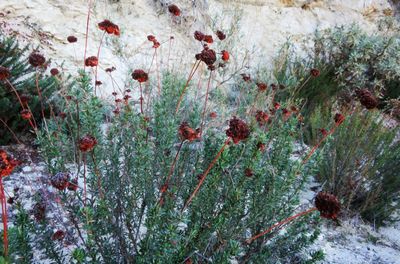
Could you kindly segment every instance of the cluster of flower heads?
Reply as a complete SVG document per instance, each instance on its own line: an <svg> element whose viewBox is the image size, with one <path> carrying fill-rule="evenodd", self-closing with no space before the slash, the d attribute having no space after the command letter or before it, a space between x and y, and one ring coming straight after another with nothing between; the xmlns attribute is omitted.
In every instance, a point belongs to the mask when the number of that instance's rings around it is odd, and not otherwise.
<svg viewBox="0 0 400 264"><path fill-rule="evenodd" d="M376 108L379 104L379 100L372 94L372 92L367 89L358 89L357 91L356 89L356 94L361 104L367 109L372 109Z"/></svg>
<svg viewBox="0 0 400 264"><path fill-rule="evenodd" d="M118 26L109 20L105 20L99 23L98 24L99 29L108 33L109 34L113 34L117 36L121 35L120 34L120 30Z"/></svg>
<svg viewBox="0 0 400 264"><path fill-rule="evenodd" d="M168 10L171 14L175 16L179 16L181 15L181 11L177 5L173 4L172 4L168 6Z"/></svg>
<svg viewBox="0 0 400 264"><path fill-rule="evenodd" d="M248 138L250 134L250 130L247 124L242 120L241 120L234 116L229 122L229 127L226 131L226 135L232 139L235 144L239 143L239 142Z"/></svg>
<svg viewBox="0 0 400 264"><path fill-rule="evenodd" d="M95 56L91 56L85 59L85 66L90 67L96 67L98 64L98 58Z"/></svg>
<svg viewBox="0 0 400 264"><path fill-rule="evenodd" d="M59 190L64 190L69 186L70 180L70 174L66 172L58 172L50 178L50 182L53 187Z"/></svg>
<svg viewBox="0 0 400 264"><path fill-rule="evenodd" d="M79 149L83 152L88 152L92 150L97 145L97 141L95 137L91 135L87 134L89 135L86 135L79 140Z"/></svg>
<svg viewBox="0 0 400 264"><path fill-rule="evenodd" d="M39 53L35 52L34 52L32 53L31 53L28 59L30 64L34 67L39 67L44 65L46 61L45 57Z"/></svg>
<svg viewBox="0 0 400 264"><path fill-rule="evenodd" d="M182 141L186 140L190 142L195 140L200 139L201 132L199 128L195 129L191 128L187 122L182 122L179 127L178 133Z"/></svg>
<svg viewBox="0 0 400 264"><path fill-rule="evenodd" d="M135 69L131 75L132 79L133 79L139 82L140 83L146 82L148 79L148 75L144 70L140 69L136 69L136 71Z"/></svg>
<svg viewBox="0 0 400 264"><path fill-rule="evenodd" d="M319 192L316 197L315 200L315 205L316 207L320 213L321 217L323 217L329 219L336 219L340 211L340 203L337 198L337 197L332 194L331 194L324 192Z"/></svg>
<svg viewBox="0 0 400 264"><path fill-rule="evenodd" d="M1 149L0 150L0 176L1 178L10 175L16 166L20 165L20 162L7 154L7 152Z"/></svg>
<svg viewBox="0 0 400 264"><path fill-rule="evenodd" d="M194 38L199 41L203 43L203 50L199 53L195 55L195 59L202 61L207 65L210 70L214 70L216 68L214 64L216 62L217 58L217 54L214 49L210 49L208 45L213 43L214 41L212 35L207 35L199 31L195 31L194 34ZM230 55L228 51L224 50L222 50L220 54L221 54L221 61L225 62L229 61ZM226 36L222 31L218 30L216 34L219 40L223 40L227 37ZM221 63L217 66L222 67L226 65L223 63Z"/></svg>
<svg viewBox="0 0 400 264"><path fill-rule="evenodd" d="M265 125L270 121L269 116L266 112L259 110L257 111L255 116L256 120L260 126L264 126Z"/></svg>
<svg viewBox="0 0 400 264"><path fill-rule="evenodd" d="M160 43L156 38L154 35L148 35L147 37L148 41L149 41L153 43L153 48L155 48L155 49L159 47L160 47L161 44Z"/></svg>

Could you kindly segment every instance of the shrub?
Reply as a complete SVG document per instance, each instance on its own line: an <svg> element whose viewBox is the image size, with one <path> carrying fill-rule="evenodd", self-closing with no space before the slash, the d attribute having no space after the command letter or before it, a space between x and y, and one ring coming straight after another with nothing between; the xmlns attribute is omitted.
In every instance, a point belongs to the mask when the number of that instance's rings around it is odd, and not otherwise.
<svg viewBox="0 0 400 264"><path fill-rule="evenodd" d="M330 138L323 149L323 157L320 161L317 179L324 184L324 189L340 197L345 211L350 215L359 214L365 219L379 226L393 220L393 212L400 208L399 198L400 188L400 162L398 158L400 154L400 144L395 138L400 130L400 126L390 127L385 126L386 119L377 111L370 111L357 107L353 114L338 128L334 137ZM320 138L323 134L318 130L326 127L328 118L321 110L313 114L310 122L314 132L313 138Z"/></svg>
<svg viewBox="0 0 400 264"><path fill-rule="evenodd" d="M56 77L44 75L45 67L33 67L29 62L27 53L30 47L26 46L21 48L18 43L14 38L8 38L0 34L0 66L9 70L9 77L4 79L0 77L0 119L2 120L0 128L0 133L2 136L0 139L0 145L9 143L15 141L9 129L18 134L26 134L32 128L27 120L25 120L21 115L22 108L13 88L9 85L11 84L15 89L21 98L24 105L27 104L30 110L28 110L32 116L31 120L36 120L38 126L42 118L42 108L45 117L50 117L50 109L49 104L53 98L54 93L58 90L59 84ZM42 100L40 100L37 88L36 77L40 88Z"/></svg>

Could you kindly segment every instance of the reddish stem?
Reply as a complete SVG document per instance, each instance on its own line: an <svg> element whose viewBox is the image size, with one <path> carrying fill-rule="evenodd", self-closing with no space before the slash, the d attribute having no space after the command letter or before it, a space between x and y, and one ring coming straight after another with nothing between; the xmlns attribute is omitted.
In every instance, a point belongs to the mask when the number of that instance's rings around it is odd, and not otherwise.
<svg viewBox="0 0 400 264"><path fill-rule="evenodd" d="M87 191L86 186L86 160L84 152L82 155L83 155L83 171L84 187L84 206L86 206Z"/></svg>
<svg viewBox="0 0 400 264"><path fill-rule="evenodd" d="M7 215L7 211L6 202L7 204L5 197L4 188L1 176L0 178L0 192L2 211L3 230L3 240L4 250L4 254L7 258L8 252L8 227L7 223L8 223Z"/></svg>
<svg viewBox="0 0 400 264"><path fill-rule="evenodd" d="M89 5L86 24L85 42L84 55L84 61L83 59L84 67L84 71L86 66L85 64L87 48L88 40L89 23L90 19L91 7L91 2L93 1L89 0Z"/></svg>
<svg viewBox="0 0 400 264"><path fill-rule="evenodd" d="M205 102L204 105L201 122L200 132L200 136L201 136L203 132L203 128L205 115L208 99L209 91L212 75L212 71L210 71L210 74L207 87L206 92Z"/></svg>
<svg viewBox="0 0 400 264"><path fill-rule="evenodd" d="M95 69L95 86L94 84L95 90L94 88L95 96L96 96L97 81L98 71L99 58L101 46L105 35L106 33L105 31L102 35L99 46L97 54L97 58L98 62Z"/></svg>
<svg viewBox="0 0 400 264"><path fill-rule="evenodd" d="M206 170L203 174L198 184L193 192L187 201L182 209L183 212L185 209L191 202L199 190L201 186L205 180L206 177L221 155L223 152L225 148L229 143L231 139L232 138L228 138L215 157L210 164Z"/></svg>
<svg viewBox="0 0 400 264"><path fill-rule="evenodd" d="M180 95L176 109L175 114L178 112L181 102L183 98L183 96L189 84L197 69L201 62L202 61L196 61L193 66L191 70L187 81ZM196 65L197 63L197 67Z"/></svg>
<svg viewBox="0 0 400 264"><path fill-rule="evenodd" d="M141 83L139 81L140 93L140 103L141 113L143 116L144 111L143 113L143 96Z"/></svg>
<svg viewBox="0 0 400 264"><path fill-rule="evenodd" d="M42 96L39 85L38 76L38 72L36 68L36 78L35 83L36 81L36 87L38 94L40 102L41 108L41 112L43 120L45 119L44 113L44 109L43 104Z"/></svg>
<svg viewBox="0 0 400 264"><path fill-rule="evenodd" d="M277 227L281 226L299 217L310 213L318 209L314 207L310 209L299 213L288 218L271 226L271 227L264 231L246 240L246 243L250 244L250 243L258 238L267 234Z"/></svg>
<svg viewBox="0 0 400 264"><path fill-rule="evenodd" d="M160 79L159 68L157 56L157 48L155 52L156 68L157 74L158 90L158 94L161 95L161 86Z"/></svg>
<svg viewBox="0 0 400 264"><path fill-rule="evenodd" d="M162 186L168 186L170 180L172 176L173 170L174 172L175 165L177 161L179 154L184 142L184 140L182 140L179 146L175 157L173 163L172 163L170 168L169 173L166 180L164 185ZM164 195L161 191L161 196L159 202L160 206L161 205L163 200Z"/></svg>

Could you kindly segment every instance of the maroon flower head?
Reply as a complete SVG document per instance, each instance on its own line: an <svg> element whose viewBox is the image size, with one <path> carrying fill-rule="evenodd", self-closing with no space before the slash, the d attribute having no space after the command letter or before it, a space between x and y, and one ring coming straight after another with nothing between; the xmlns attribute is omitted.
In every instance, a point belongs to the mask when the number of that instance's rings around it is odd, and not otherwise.
<svg viewBox="0 0 400 264"><path fill-rule="evenodd" d="M57 230L52 236L51 238L53 241L56 240L63 240L65 236L65 232L61 230Z"/></svg>
<svg viewBox="0 0 400 264"><path fill-rule="evenodd" d="M357 91L356 89L356 94L359 99L361 104L367 109L373 109L377 107L379 103L378 99L368 90L366 89L358 89Z"/></svg>
<svg viewBox="0 0 400 264"><path fill-rule="evenodd" d="M9 78L11 74L8 68L1 66L0 67L0 80L4 80Z"/></svg>
<svg viewBox="0 0 400 264"><path fill-rule="evenodd" d="M20 96L21 101L23 104L27 104L29 101L30 100L30 96L26 94L24 94Z"/></svg>
<svg viewBox="0 0 400 264"><path fill-rule="evenodd" d="M98 23L99 29L104 31L108 33L109 34L113 34L117 36L121 35L120 34L120 30L118 26L119 25L117 25L113 23L109 20L105 19L107 20L101 21L103 22Z"/></svg>
<svg viewBox="0 0 400 264"><path fill-rule="evenodd" d="M335 123L338 125L340 125L345 119L345 118L342 114L338 113L336 113L334 119Z"/></svg>
<svg viewBox="0 0 400 264"><path fill-rule="evenodd" d="M212 112L209 114L210 118L215 119L217 117L217 113L216 112Z"/></svg>
<svg viewBox="0 0 400 264"><path fill-rule="evenodd" d="M116 70L116 69L113 65L111 68L107 68L104 70L108 73L110 73Z"/></svg>
<svg viewBox="0 0 400 264"><path fill-rule="evenodd" d="M54 76L58 75L59 74L59 70L56 68L52 68L50 71L51 75Z"/></svg>
<svg viewBox="0 0 400 264"><path fill-rule="evenodd" d="M222 52L222 60L224 61L228 61L230 56L228 51L224 50L222 50L221 54Z"/></svg>
<svg viewBox="0 0 400 264"><path fill-rule="evenodd" d="M320 71L317 69L314 68L310 70L310 74L314 77L318 77L320 75Z"/></svg>
<svg viewBox="0 0 400 264"><path fill-rule="evenodd" d="M279 102L275 102L274 105L274 109L276 110L280 109L281 106Z"/></svg>
<svg viewBox="0 0 400 264"><path fill-rule="evenodd" d="M154 40L153 45L152 47L156 49L156 48L160 47L161 44L159 43L161 42L155 41Z"/></svg>
<svg viewBox="0 0 400 264"><path fill-rule="evenodd" d="M204 35L203 33L199 31L195 31L194 34L194 38L199 41L203 41L205 37L205 33Z"/></svg>
<svg viewBox="0 0 400 264"><path fill-rule="evenodd" d="M252 169L250 168L246 168L244 172L245 176L250 178L251 177L255 174L254 173Z"/></svg>
<svg viewBox="0 0 400 264"><path fill-rule="evenodd" d="M70 174L66 172L58 172L58 173L54 175L50 178L50 182L53 187L59 190L65 190L69 185L70 178Z"/></svg>
<svg viewBox="0 0 400 264"><path fill-rule="evenodd" d="M157 40L156 39L154 35L148 35L147 38L148 40L153 42L153 41Z"/></svg>
<svg viewBox="0 0 400 264"><path fill-rule="evenodd" d="M196 129L196 130L190 127L187 122L182 122L179 128L178 132L181 139L182 140L187 140L190 142L200 138L200 129Z"/></svg>
<svg viewBox="0 0 400 264"><path fill-rule="evenodd" d="M283 108L282 111L283 117L285 120L289 118L291 114L291 113L287 108Z"/></svg>
<svg viewBox="0 0 400 264"><path fill-rule="evenodd" d="M269 119L269 115L265 112L260 110L259 109L256 113L255 117L259 125L262 126L266 125Z"/></svg>
<svg viewBox="0 0 400 264"><path fill-rule="evenodd" d="M173 4L169 5L168 8L169 12L175 16L180 16L181 12L181 11L178 7L177 5Z"/></svg>
<svg viewBox="0 0 400 264"><path fill-rule="evenodd" d="M86 135L80 139L79 142L79 148L82 152L86 152L90 151L96 146L97 142L96 138L91 135Z"/></svg>
<svg viewBox="0 0 400 264"><path fill-rule="evenodd" d="M77 42L77 38L74 36L69 36L68 35L67 40L69 43L73 43Z"/></svg>
<svg viewBox="0 0 400 264"><path fill-rule="evenodd" d="M251 80L250 74L246 74L245 73L241 74L243 81L248 82L252 81Z"/></svg>
<svg viewBox="0 0 400 264"><path fill-rule="evenodd" d="M266 148L266 145L264 143L260 142L257 143L257 148L260 152L264 152Z"/></svg>
<svg viewBox="0 0 400 264"><path fill-rule="evenodd" d="M268 87L266 83L257 83L258 90L261 92L266 91Z"/></svg>
<svg viewBox="0 0 400 264"><path fill-rule="evenodd" d="M204 41L209 44L212 44L213 43L213 39L211 35L205 35L204 37Z"/></svg>
<svg viewBox="0 0 400 264"><path fill-rule="evenodd" d="M210 49L203 49L203 50L200 54L199 58L206 64L209 65L213 65L217 58L216 59L216 54L214 50Z"/></svg>
<svg viewBox="0 0 400 264"><path fill-rule="evenodd" d="M146 82L148 79L148 75L145 71L140 69L137 69L133 71L132 75L131 75L133 79L141 83L144 82Z"/></svg>
<svg viewBox="0 0 400 264"><path fill-rule="evenodd" d="M45 219L46 215L46 203L45 205L44 201L38 201L33 207L32 212L36 221L43 221Z"/></svg>
<svg viewBox="0 0 400 264"><path fill-rule="evenodd" d="M67 116L68 115L64 112L60 112L58 115L61 119L65 119Z"/></svg>
<svg viewBox="0 0 400 264"><path fill-rule="evenodd" d="M32 114L31 113L28 109L25 109L20 112L22 119L26 120L30 120L32 118Z"/></svg>
<svg viewBox="0 0 400 264"><path fill-rule="evenodd" d="M315 205L318 210L320 213L321 217L322 217L330 219L336 219L338 214L340 211L340 203L337 198L333 195L325 192L319 192L316 197L315 200Z"/></svg>
<svg viewBox="0 0 400 264"><path fill-rule="evenodd" d="M95 80L95 85L97 86L101 86L103 83L101 81L97 80L96 82Z"/></svg>
<svg viewBox="0 0 400 264"><path fill-rule="evenodd" d="M92 56L87 58L86 57L85 64L88 67L96 67L98 64L98 58L96 56Z"/></svg>
<svg viewBox="0 0 400 264"><path fill-rule="evenodd" d="M278 86L276 84L272 84L270 85L272 90L277 90Z"/></svg>
<svg viewBox="0 0 400 264"><path fill-rule="evenodd" d="M248 138L250 134L250 132L249 128L245 122L239 119L234 116L229 122L229 127L226 131L226 135L231 138L235 144L239 143L242 140L244 140Z"/></svg>
<svg viewBox="0 0 400 264"><path fill-rule="evenodd" d="M216 34L217 36L220 40L224 40L226 37L226 36L222 31L218 30L217 30Z"/></svg>
<svg viewBox="0 0 400 264"><path fill-rule="evenodd" d="M36 67L43 66L46 60L45 60L44 56L38 53L34 52L30 54L29 59L28 59L30 64L34 67Z"/></svg>

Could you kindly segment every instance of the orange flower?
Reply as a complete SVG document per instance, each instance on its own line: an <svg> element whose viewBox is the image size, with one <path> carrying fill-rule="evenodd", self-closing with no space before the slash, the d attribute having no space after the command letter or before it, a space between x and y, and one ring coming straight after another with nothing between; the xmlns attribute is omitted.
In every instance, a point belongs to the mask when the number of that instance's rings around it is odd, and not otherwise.
<svg viewBox="0 0 400 264"><path fill-rule="evenodd" d="M190 127L187 122L182 122L179 128L179 130L178 132L180 136L181 140L187 140L190 142L200 138L200 129L196 129L196 130Z"/></svg>
<svg viewBox="0 0 400 264"><path fill-rule="evenodd" d="M26 120L30 120L32 117L32 115L30 111L26 109L25 109L20 112L22 119Z"/></svg>
<svg viewBox="0 0 400 264"><path fill-rule="evenodd" d="M8 156L5 150L0 149L0 177L5 177L11 174L15 167L19 165L20 163L20 162L13 158Z"/></svg>
<svg viewBox="0 0 400 264"><path fill-rule="evenodd" d="M222 52L222 60L224 61L228 61L230 56L228 51L224 50L222 50L221 54Z"/></svg>
<svg viewBox="0 0 400 264"><path fill-rule="evenodd" d="M103 22L98 23L99 29L104 31L108 33L109 34L115 34L113 35L119 36L120 34L120 30L118 26L119 25L117 25L106 19L107 20L101 21Z"/></svg>

